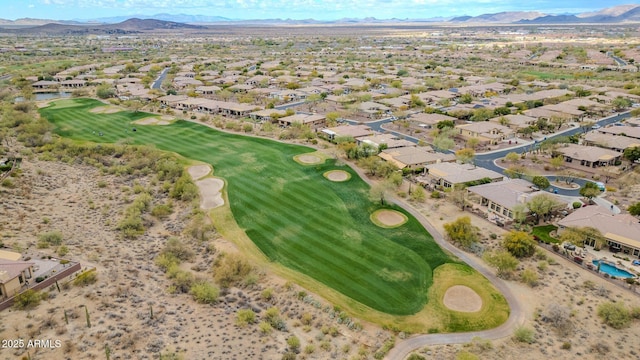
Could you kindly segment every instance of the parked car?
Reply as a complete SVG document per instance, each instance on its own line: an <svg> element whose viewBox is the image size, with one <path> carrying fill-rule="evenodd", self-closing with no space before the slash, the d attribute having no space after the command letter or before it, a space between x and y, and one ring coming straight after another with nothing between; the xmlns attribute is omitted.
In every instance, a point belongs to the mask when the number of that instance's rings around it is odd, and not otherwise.
<svg viewBox="0 0 640 360"><path fill-rule="evenodd" d="M600 125L596 124L591 127L593 129L600 129L601 127Z"/></svg>
<svg viewBox="0 0 640 360"><path fill-rule="evenodd" d="M567 250L572 251L576 250L576 246L574 244L566 243L562 246Z"/></svg>

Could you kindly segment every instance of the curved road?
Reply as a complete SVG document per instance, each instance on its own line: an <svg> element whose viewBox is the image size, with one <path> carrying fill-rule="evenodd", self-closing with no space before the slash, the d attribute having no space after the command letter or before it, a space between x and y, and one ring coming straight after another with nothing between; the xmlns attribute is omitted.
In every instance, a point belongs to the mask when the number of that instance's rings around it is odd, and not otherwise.
<svg viewBox="0 0 640 360"><path fill-rule="evenodd" d="M488 279L504 296L510 308L510 315L507 321L499 327L488 330L463 333L437 334L426 334L415 336L400 342L386 355L385 360L404 360L412 351L428 345L465 343L469 342L475 337L480 337L486 339L498 339L512 335L515 329L524 323L526 316L520 303L506 283L498 278L481 263L444 240L443 236L428 222L426 218L415 209L401 201L394 199L394 203L411 213L425 228L431 234L438 245L450 252L475 269ZM476 155L476 164L483 167L502 173L503 169L497 166L494 162L498 158L504 157L507 153L520 150L525 152L538 145L537 141L533 143L529 143L498 151ZM595 124L605 126L622 120L630 116L629 111L598 120ZM586 130L580 127L576 127L550 136L545 139L551 139L560 136L569 136ZM393 117L366 124L376 131L384 132L383 124L393 121ZM558 189L558 194L571 196L576 194L578 190ZM350 165L364 180L371 184L363 172L359 169ZM417 143L417 139L391 131L385 130L398 136L402 136ZM576 183L581 184L588 180L576 179ZM348 120L352 125L358 122Z"/></svg>
<svg viewBox="0 0 640 360"><path fill-rule="evenodd" d="M418 220L432 236L438 245L478 271L484 276L503 294L510 308L510 315L506 322L497 328L481 331L462 333L438 334L425 334L412 337L397 343L393 349L388 353L385 359L390 360L403 360L411 351L427 345L462 343L469 342L475 337L481 337L485 339L496 339L510 336L516 328L523 324L525 319L524 311L514 294L505 282L497 277L483 264L446 241L443 237L421 213L411 206L393 197L392 202L406 210ZM373 185L362 170L347 163L368 185Z"/></svg>

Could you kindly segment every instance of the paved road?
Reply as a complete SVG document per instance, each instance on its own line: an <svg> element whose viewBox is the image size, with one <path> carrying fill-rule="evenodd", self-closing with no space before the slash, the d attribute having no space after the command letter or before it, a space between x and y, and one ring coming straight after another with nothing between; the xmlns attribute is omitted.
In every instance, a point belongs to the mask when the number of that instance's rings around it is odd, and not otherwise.
<svg viewBox="0 0 640 360"><path fill-rule="evenodd" d="M480 337L486 339L497 339L510 336L516 328L522 325L526 317L521 305L505 281L498 278L482 263L471 257L448 242L443 237L421 213L411 206L399 200L394 198L392 202L406 210L418 220L432 236L439 246L448 251L475 269L488 279L504 296L510 308L510 315L506 322L497 328L481 331L462 333L440 334L427 334L415 336L397 343L393 349L388 353L385 359L390 360L403 360L411 351L427 345L462 343L470 342L475 337ZM373 185L362 170L347 163L365 181L370 185Z"/></svg>
<svg viewBox="0 0 640 360"><path fill-rule="evenodd" d="M162 83L166 77L167 74L169 70L169 68L165 68L160 74L158 77L153 83L151 87L153 89L161 89Z"/></svg>

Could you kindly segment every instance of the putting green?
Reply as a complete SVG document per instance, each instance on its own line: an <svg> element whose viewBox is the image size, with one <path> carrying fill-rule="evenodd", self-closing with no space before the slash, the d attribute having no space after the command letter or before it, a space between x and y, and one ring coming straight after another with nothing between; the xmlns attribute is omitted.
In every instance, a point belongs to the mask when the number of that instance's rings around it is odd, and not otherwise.
<svg viewBox="0 0 640 360"><path fill-rule="evenodd" d="M399 228L380 228L369 221L370 214L382 207L369 199L369 187L351 168L335 166L335 160L330 159L314 165L302 165L293 160L294 156L313 152L311 148L221 132L198 124L179 120L167 126L139 126L135 132L131 131L135 120L157 116L149 113L124 111L111 114L91 113L91 109L105 104L91 99L70 99L53 102L49 107L40 109L41 115L53 123L59 135L76 140L109 143L125 140L134 144L151 144L160 149L175 152L185 157L213 165L216 177L225 178L227 185L227 195L233 217L239 226L268 259L306 275L371 308L387 314L406 315L418 313L428 302L428 293L433 281L433 270L444 264L457 262L442 251L416 219L400 208L392 208L407 218L407 222ZM339 183L325 180L323 173L334 170L346 171L351 177L350 181Z"/></svg>

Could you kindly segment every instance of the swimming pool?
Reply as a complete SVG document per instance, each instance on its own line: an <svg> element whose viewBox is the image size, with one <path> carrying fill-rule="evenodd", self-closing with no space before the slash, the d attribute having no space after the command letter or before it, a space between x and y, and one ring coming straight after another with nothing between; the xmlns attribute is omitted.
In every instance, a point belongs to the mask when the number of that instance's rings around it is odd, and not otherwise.
<svg viewBox="0 0 640 360"><path fill-rule="evenodd" d="M634 275L627 271L616 267L605 262L600 263L600 271L604 273L608 274L613 277L622 278L631 278L635 277ZM599 260L593 260L593 264L597 267L599 263Z"/></svg>

